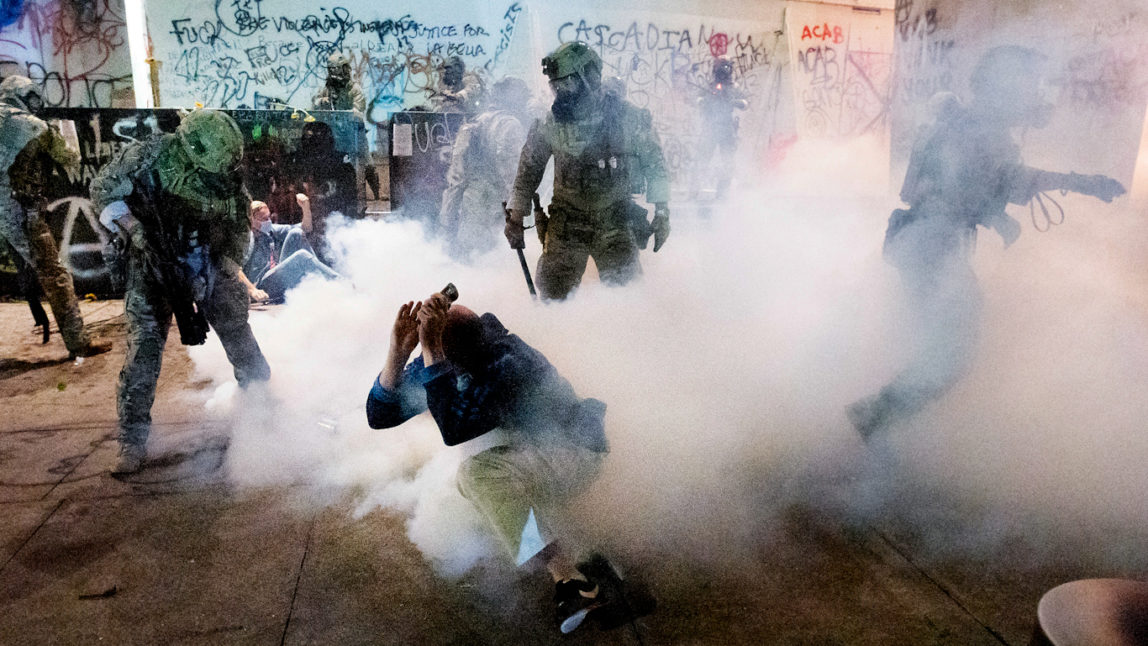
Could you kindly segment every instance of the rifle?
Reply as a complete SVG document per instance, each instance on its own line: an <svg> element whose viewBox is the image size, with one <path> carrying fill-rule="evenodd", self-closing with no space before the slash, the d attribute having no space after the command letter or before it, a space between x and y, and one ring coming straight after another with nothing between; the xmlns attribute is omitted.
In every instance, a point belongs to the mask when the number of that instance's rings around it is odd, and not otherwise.
<svg viewBox="0 0 1148 646"><path fill-rule="evenodd" d="M133 199L131 205L132 213L142 227L147 247L138 251L144 253L144 264L159 281L177 322L183 345L200 345L204 343L209 328L204 314L195 301L193 286L178 262L179 256L174 247L175 232L168 231L158 211L159 192L157 171L150 171L139 184L143 200Z"/></svg>

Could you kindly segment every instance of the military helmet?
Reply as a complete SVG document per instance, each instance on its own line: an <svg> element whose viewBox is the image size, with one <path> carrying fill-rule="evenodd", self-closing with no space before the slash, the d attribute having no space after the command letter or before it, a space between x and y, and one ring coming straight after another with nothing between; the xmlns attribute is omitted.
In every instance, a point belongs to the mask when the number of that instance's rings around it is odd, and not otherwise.
<svg viewBox="0 0 1148 646"><path fill-rule="evenodd" d="M328 79L338 82L345 83L349 82L351 77L351 61L346 55L339 51L335 51L328 57L327 64Z"/></svg>
<svg viewBox="0 0 1148 646"><path fill-rule="evenodd" d="M463 86L463 80L466 70L466 66L463 60L457 55L452 55L444 60L438 67L441 74L443 83L452 88L460 90Z"/></svg>
<svg viewBox="0 0 1148 646"><path fill-rule="evenodd" d="M221 173L233 169L242 158L243 148L243 137L238 126L230 116L217 110L199 109L184 117L177 130L182 147L192 162L201 169L213 173Z"/></svg>
<svg viewBox="0 0 1148 646"><path fill-rule="evenodd" d="M442 63L438 66L438 69L443 70L454 68L465 71L465 63L458 55L452 55L442 61Z"/></svg>
<svg viewBox="0 0 1148 646"><path fill-rule="evenodd" d="M575 74L581 75L585 79L588 75L600 79L602 66L602 61L598 54L583 42L576 41L564 43L549 55L542 59L543 72L551 80L557 80Z"/></svg>
<svg viewBox="0 0 1148 646"><path fill-rule="evenodd" d="M40 86L25 76L14 75L5 78L0 84L0 102L12 104L15 100L19 102L19 106L28 109L32 108L29 99L33 97L42 105L43 101L43 94Z"/></svg>

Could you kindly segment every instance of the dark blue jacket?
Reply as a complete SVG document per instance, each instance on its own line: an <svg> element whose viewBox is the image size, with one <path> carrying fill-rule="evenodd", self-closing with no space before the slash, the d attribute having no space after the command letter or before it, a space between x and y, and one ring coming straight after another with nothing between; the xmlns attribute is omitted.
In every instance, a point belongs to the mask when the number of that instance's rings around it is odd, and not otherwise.
<svg viewBox="0 0 1148 646"><path fill-rule="evenodd" d="M599 452L607 451L603 420L605 404L597 400L578 398L567 380L561 377L545 357L518 337L509 333L492 313L482 315L484 357L479 368L472 373L463 372L446 360L425 368L421 356L406 366L397 390L384 389L376 379L366 401L367 420L371 428L391 428L428 409L438 424L445 443L452 446L480 436L495 428L506 430L511 437L541 443L555 442L575 444Z"/></svg>

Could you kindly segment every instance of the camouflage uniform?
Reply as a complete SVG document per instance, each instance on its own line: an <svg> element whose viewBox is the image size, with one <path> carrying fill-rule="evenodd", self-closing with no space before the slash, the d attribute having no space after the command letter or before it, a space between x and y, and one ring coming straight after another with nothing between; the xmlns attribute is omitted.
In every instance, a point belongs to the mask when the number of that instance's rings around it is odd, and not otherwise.
<svg viewBox="0 0 1148 646"><path fill-rule="evenodd" d="M526 138L525 128L518 116L508 111L498 110L484 113L460 129L453 146L451 162L447 172L448 188L444 191L439 224L448 237L452 255L461 258L488 251L498 243L504 218L502 204L510 191L514 178L516 160Z"/></svg>
<svg viewBox="0 0 1148 646"><path fill-rule="evenodd" d="M366 98L359 84L349 81L350 72L350 60L340 54L332 54L328 61L329 76L332 68L337 67L347 79L347 84L341 87L332 85L330 77L328 81L312 99L313 108L317 110L330 110L353 111L359 122L356 129L356 143L359 155L358 159L366 181L372 190L376 199L378 199L380 190L377 172L374 165L367 139L365 115L366 115Z"/></svg>
<svg viewBox="0 0 1148 646"><path fill-rule="evenodd" d="M333 89L326 85L313 97L313 108L320 110L353 110L359 118L365 118L366 108L366 99L358 83L351 83L349 87L341 89Z"/></svg>
<svg viewBox="0 0 1148 646"><path fill-rule="evenodd" d="M644 180L647 202L668 203L670 190L663 154L649 112L611 94L599 92L593 105L569 121L558 121L552 112L532 125L523 148L509 208L524 214L530 211L532 197L542 179L549 158L555 157L554 187L543 251L537 267L537 279L543 298L562 299L580 282L589 257L593 257L603 282L622 284L639 274L638 245L630 225L634 204L631 199L633 182Z"/></svg>
<svg viewBox="0 0 1148 646"><path fill-rule="evenodd" d="M474 71L466 71L465 65L458 56L451 56L439 68L442 74L437 91L430 97L432 110L438 112L452 112L475 113L481 109L486 92L486 83L484 77Z"/></svg>
<svg viewBox="0 0 1148 646"><path fill-rule="evenodd" d="M0 234L34 270L49 302L67 348L71 354L82 353L90 344L75 295L72 278L61 262L59 250L51 230L44 218L44 190L54 165L70 166L79 163L78 154L67 149L62 136L46 123L21 107L12 104L16 98L7 91L0 95L0 168Z"/></svg>
<svg viewBox="0 0 1148 646"><path fill-rule="evenodd" d="M1038 63L1044 58L1033 50L1009 46L992 49L982 58L971 80L975 101L966 109L952 96L934 125L921 133L912 152L900 196L910 208L895 210L890 218L884 244L885 258L899 270L917 333L917 349L908 366L876 394L852 404L846 413L864 439L912 416L943 395L967 372L977 346L982 295L971 263L979 226L996 230L1008 246L1020 235L1021 225L1005 212L1006 204L1026 205L1043 191L1062 190L1090 194L1108 202L1125 191L1113 178L1046 171L1026 166L1009 130L1020 125L1041 127L1052 107L1040 100Z"/></svg>
<svg viewBox="0 0 1148 646"><path fill-rule="evenodd" d="M240 386L269 379L270 371L248 323L248 293L236 275L246 253L250 230L247 214L248 199L233 173L209 173L193 164L177 135L167 133L128 148L92 182L92 195L98 209L118 199L125 201L138 223L130 232L125 309L128 325L127 355L119 377L117 397L121 446L142 448L146 442L163 351L174 309L185 345L203 342L185 329L177 308L194 303L194 309L218 335Z"/></svg>

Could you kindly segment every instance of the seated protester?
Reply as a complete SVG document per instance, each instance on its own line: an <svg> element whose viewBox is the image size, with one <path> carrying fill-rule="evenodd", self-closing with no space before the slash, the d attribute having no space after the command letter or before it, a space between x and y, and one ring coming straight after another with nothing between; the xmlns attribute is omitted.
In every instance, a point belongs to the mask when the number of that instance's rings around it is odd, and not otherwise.
<svg viewBox="0 0 1148 646"><path fill-rule="evenodd" d="M311 212L309 200L306 195L297 194L296 199L303 213L302 223L294 225L274 224L269 207L264 202L256 201L251 202L249 213L252 239L250 252L239 277L246 286L250 297L253 301L282 301L287 290L293 288L308 274L318 273L329 279L336 279L340 277L338 273L318 260L306 238L311 229Z"/></svg>
<svg viewBox="0 0 1148 646"><path fill-rule="evenodd" d="M479 316L465 307L450 304L446 296L437 293L421 303L411 302L401 306L394 324L386 363L368 395L366 410L371 428L392 428L429 408L447 445L452 446L477 438L498 427L505 434L503 444L471 456L460 467L457 475L459 491L476 505L518 566L539 555L555 582L558 620L564 633L572 631L592 612L602 628L616 627L632 617L621 591L620 579L606 560L599 556L575 566L553 538L567 502L597 478L607 450L603 419L606 405L594 399L581 399L542 354L511 333L490 313ZM422 353L403 369L416 344L421 344Z"/></svg>

